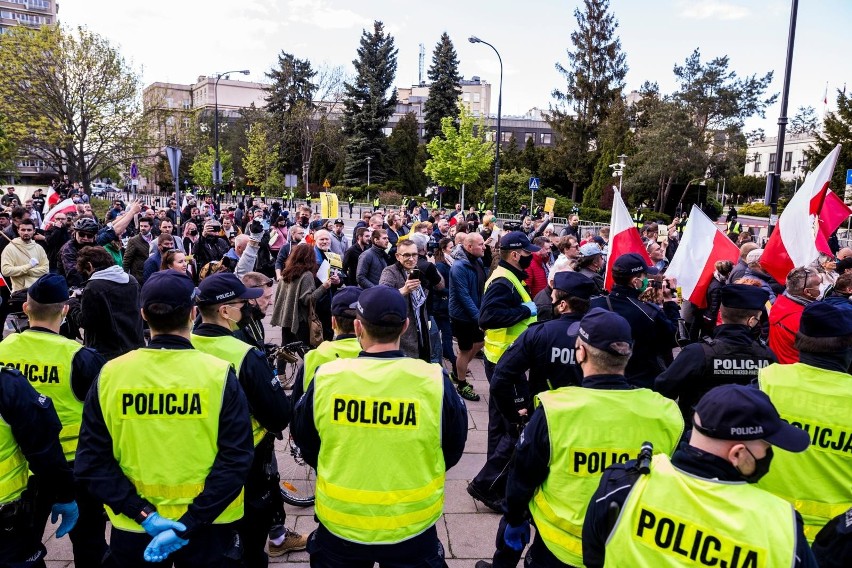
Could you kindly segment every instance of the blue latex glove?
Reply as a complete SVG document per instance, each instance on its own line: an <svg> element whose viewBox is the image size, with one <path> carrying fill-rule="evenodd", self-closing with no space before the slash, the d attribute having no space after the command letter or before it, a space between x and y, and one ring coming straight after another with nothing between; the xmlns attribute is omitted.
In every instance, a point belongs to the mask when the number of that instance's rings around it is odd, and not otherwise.
<svg viewBox="0 0 852 568"><path fill-rule="evenodd" d="M51 521L54 525L61 515L62 519L56 533L56 537L60 538L66 535L73 529L77 522L79 517L79 511L76 502L74 501L68 503L56 503L52 506L51 515Z"/></svg>
<svg viewBox="0 0 852 568"><path fill-rule="evenodd" d="M187 545L189 541L178 537L172 529L168 529L155 536L145 549L144 554L144 559L149 562L160 562L166 559L172 553Z"/></svg>
<svg viewBox="0 0 852 568"><path fill-rule="evenodd" d="M530 301L522 303L522 305L527 307L530 311L531 312L531 316L536 316L537 314L537 308L536 304L532 301Z"/></svg>
<svg viewBox="0 0 852 568"><path fill-rule="evenodd" d="M179 531L185 531L186 527L182 523L160 516L156 511L148 516L146 520L141 523L141 525L150 536L155 537L161 533L170 529L173 529Z"/></svg>
<svg viewBox="0 0 852 568"><path fill-rule="evenodd" d="M521 525L516 527L509 524L507 524L504 533L504 542L513 550L518 551L522 551L525 546L529 541L530 535L530 521L524 521Z"/></svg>

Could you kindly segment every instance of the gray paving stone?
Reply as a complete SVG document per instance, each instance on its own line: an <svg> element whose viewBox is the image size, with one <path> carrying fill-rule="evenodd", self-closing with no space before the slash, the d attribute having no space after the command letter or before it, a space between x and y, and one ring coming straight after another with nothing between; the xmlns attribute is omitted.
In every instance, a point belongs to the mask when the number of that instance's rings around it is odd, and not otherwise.
<svg viewBox="0 0 852 568"><path fill-rule="evenodd" d="M462 479L457 480L447 480L445 484L445 496L444 513L473 513L477 512L474 499L465 491L469 480Z"/></svg>
<svg viewBox="0 0 852 568"><path fill-rule="evenodd" d="M453 558L466 559L489 559L493 553L494 539L499 522L499 515L486 515L475 513L462 513L460 514L448 514L444 516L447 526L450 548Z"/></svg>
<svg viewBox="0 0 852 568"><path fill-rule="evenodd" d="M476 431L477 430L483 431L487 432L488 424L488 414L487 409L481 411L473 410L469 410L469 414L474 423Z"/></svg>
<svg viewBox="0 0 852 568"><path fill-rule="evenodd" d="M448 471L446 477L447 479L464 480L469 481L475 477L485 463L485 454L468 454L466 453L454 467Z"/></svg>

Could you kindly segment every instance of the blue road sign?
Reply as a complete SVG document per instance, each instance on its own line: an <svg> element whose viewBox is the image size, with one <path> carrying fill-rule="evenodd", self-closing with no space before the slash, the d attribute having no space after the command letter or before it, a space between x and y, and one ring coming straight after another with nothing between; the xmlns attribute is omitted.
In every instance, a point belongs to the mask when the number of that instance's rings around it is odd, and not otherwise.
<svg viewBox="0 0 852 568"><path fill-rule="evenodd" d="M847 170L846 179L846 184L848 185L852 185L852 169L848 169L850 170Z"/></svg>
<svg viewBox="0 0 852 568"><path fill-rule="evenodd" d="M529 181L529 188L531 191L535 191L540 189L540 182L539 178L532 177Z"/></svg>

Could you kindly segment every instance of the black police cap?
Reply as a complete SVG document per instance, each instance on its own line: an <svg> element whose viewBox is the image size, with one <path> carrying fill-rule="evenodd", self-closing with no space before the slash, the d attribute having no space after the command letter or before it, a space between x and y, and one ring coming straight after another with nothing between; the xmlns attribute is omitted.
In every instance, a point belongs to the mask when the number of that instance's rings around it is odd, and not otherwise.
<svg viewBox="0 0 852 568"><path fill-rule="evenodd" d="M730 284L722 288L721 293L721 302L725 307L748 310L761 310L769 300L769 293L765 290L761 288L749 285L741 284Z"/></svg>

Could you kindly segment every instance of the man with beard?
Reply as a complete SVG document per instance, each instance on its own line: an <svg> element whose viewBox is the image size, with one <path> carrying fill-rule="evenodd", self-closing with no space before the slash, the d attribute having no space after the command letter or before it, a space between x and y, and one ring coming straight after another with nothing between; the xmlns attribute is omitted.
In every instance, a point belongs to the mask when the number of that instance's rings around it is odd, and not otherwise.
<svg viewBox="0 0 852 568"><path fill-rule="evenodd" d="M281 247L276 257L274 266L277 280L280 280L284 265L293 248L302 242L306 233L306 229L300 225L296 224L289 228L289 235L290 241Z"/></svg>
<svg viewBox="0 0 852 568"><path fill-rule="evenodd" d="M9 278L12 292L26 289L40 277L48 272L49 267L47 256L43 248L34 241L35 227L34 222L30 219L23 219L18 226L18 236L11 241L10 245L4 249L0 258L0 271L5 277Z"/></svg>
<svg viewBox="0 0 852 568"><path fill-rule="evenodd" d="M219 261L227 254L230 248L229 242L218 234L221 228L221 224L215 220L208 220L204 224L201 238L196 247L195 258L199 270L210 262Z"/></svg>
<svg viewBox="0 0 852 568"><path fill-rule="evenodd" d="M345 253L343 257L343 269L346 275L346 283L351 286L357 286L356 276L359 256L371 246L370 240L371 230L365 226L355 230L355 242Z"/></svg>

